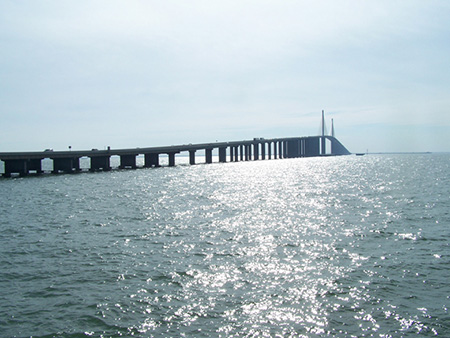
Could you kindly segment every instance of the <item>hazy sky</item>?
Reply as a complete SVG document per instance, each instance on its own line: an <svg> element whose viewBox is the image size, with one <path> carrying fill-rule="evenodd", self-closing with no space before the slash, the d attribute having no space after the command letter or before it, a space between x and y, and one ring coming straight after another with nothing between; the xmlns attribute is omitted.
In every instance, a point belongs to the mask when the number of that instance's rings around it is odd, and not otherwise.
<svg viewBox="0 0 450 338"><path fill-rule="evenodd" d="M42 150L46 148L65 150L70 144L73 149L142 147L164 145L249 139L315 135L319 134L321 110L325 110L328 123L333 117L337 137L351 151L450 151L450 0L304 1L256 0L198 1L52 0L40 1L0 0L0 151Z"/></svg>

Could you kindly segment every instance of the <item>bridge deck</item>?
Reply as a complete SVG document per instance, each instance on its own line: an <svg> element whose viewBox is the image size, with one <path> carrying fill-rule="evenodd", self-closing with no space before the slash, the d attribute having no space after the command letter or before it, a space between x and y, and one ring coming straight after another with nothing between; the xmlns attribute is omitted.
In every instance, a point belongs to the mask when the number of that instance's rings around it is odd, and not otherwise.
<svg viewBox="0 0 450 338"><path fill-rule="evenodd" d="M111 156L121 156L121 167L136 168L136 156L145 154L145 167L159 166L159 154L169 154L169 166L175 165L175 154L182 152L190 152L190 164L195 164L195 152L199 150L205 150L206 163L212 163L212 149L219 149L219 162L226 162L228 148L229 150L229 161L260 159L306 157L328 155L346 155L351 153L333 136L310 136L306 137L272 138L272 139L256 138L252 140L192 144L139 148L96 150L45 151L33 152L0 152L0 160L5 163L5 172L3 176L10 177L14 172L25 177L31 170L42 174L41 163L43 159L53 159L54 173L80 171L79 158L86 157L91 159L91 170L110 170L109 160ZM326 142L331 144L331 149L327 154L325 146Z"/></svg>

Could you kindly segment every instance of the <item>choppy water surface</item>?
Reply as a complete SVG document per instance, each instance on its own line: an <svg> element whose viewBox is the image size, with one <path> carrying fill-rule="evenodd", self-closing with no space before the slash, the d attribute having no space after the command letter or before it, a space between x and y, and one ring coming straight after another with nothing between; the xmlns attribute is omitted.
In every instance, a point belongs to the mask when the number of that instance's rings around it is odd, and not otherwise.
<svg viewBox="0 0 450 338"><path fill-rule="evenodd" d="M314 337L319 336L356 337L449 336L450 258L450 155L379 155L263 161L118 171L103 173L0 179L0 328L4 337L117 337L121 336L226 337Z"/></svg>

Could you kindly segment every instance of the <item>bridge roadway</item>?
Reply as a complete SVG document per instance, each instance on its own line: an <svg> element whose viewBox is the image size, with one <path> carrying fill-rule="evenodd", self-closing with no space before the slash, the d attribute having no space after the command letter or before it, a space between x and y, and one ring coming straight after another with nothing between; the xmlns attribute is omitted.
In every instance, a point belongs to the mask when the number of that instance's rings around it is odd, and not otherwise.
<svg viewBox="0 0 450 338"><path fill-rule="evenodd" d="M252 140L178 145L155 147L124 149L89 150L52 151L30 152L8 152L0 153L0 160L4 162L4 177L10 177L14 174L25 176L31 173L42 174L42 159L51 159L53 163L52 173L71 173L81 171L79 158L86 157L90 158L90 171L106 171L111 170L110 160L111 156L120 156L120 168L137 168L136 159L137 155L144 155L144 167L159 167L159 154L168 154L168 166L175 166L175 155L182 152L189 152L189 161L191 165L195 164L195 151L204 150L205 154L205 163L212 163L212 151L218 148L219 162L226 162L228 157L230 162L239 161L260 160L282 158L288 158L321 156L346 155L351 154L334 136L310 136L304 137L276 138L272 139L256 138ZM327 143L330 147L330 152L326 151Z"/></svg>

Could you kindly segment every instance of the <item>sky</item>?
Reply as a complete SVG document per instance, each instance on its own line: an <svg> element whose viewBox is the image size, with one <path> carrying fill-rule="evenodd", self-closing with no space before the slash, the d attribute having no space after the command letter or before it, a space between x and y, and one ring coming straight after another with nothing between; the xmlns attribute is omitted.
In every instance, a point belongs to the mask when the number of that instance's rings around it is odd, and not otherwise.
<svg viewBox="0 0 450 338"><path fill-rule="evenodd" d="M325 111L328 131L333 118L336 137L352 152L450 151L450 1L444 0L342 0L338 1L304 0L226 0L159 1L119 0L0 0L0 152L55 150L103 148L129 148L206 142L247 140L256 137L275 138L318 135L320 131L321 111Z"/></svg>

